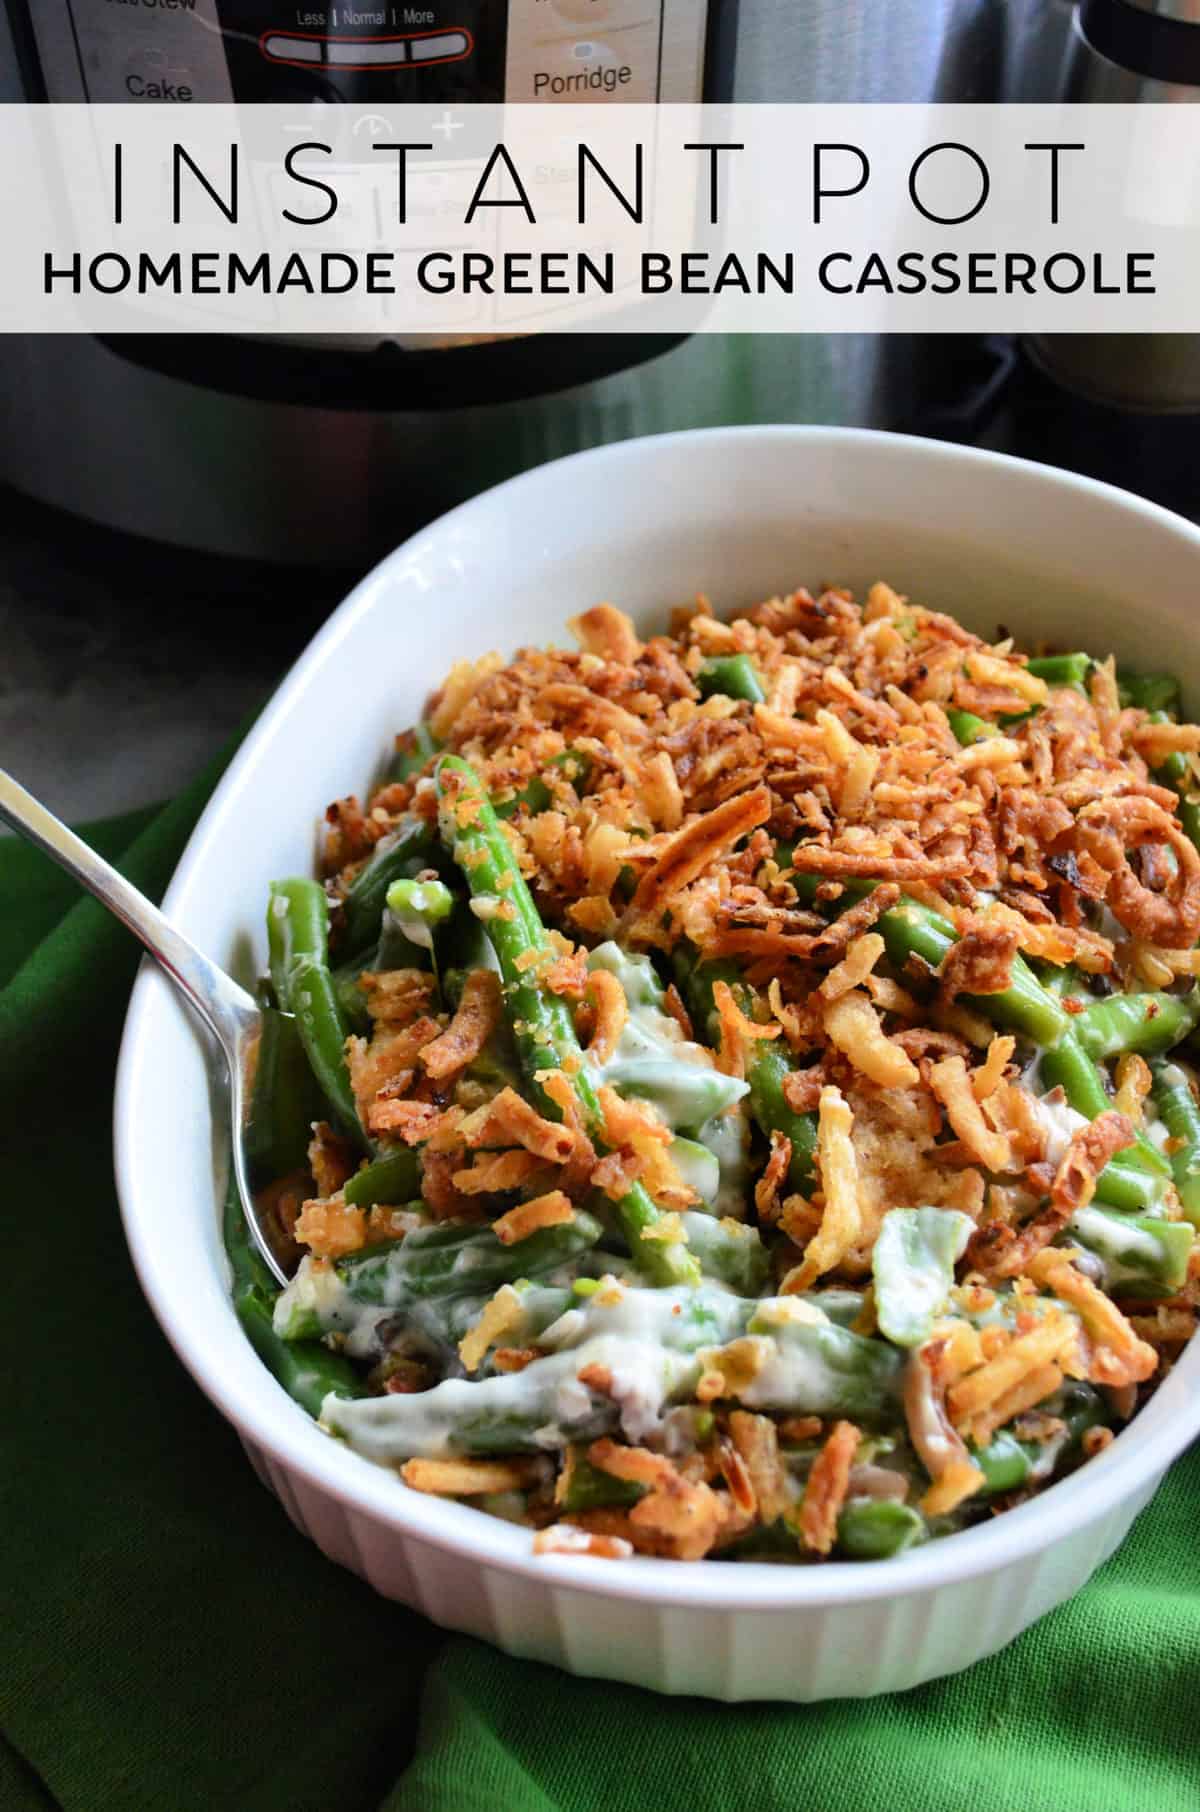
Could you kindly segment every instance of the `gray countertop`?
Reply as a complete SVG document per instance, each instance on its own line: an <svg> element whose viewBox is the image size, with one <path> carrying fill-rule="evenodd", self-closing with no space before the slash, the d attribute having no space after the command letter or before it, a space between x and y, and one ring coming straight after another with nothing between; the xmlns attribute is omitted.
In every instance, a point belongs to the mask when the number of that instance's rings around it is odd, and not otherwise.
<svg viewBox="0 0 1200 1812"><path fill-rule="evenodd" d="M355 576L252 569L178 550L137 543L0 491L0 761L59 815L80 823L165 798L180 789L265 698Z"/></svg>
<svg viewBox="0 0 1200 1812"><path fill-rule="evenodd" d="M0 761L59 814L79 823L166 797L179 789L269 693L358 572L258 566L136 540L0 489ZM967 343L847 336L697 336L663 357L574 395L566 444L557 445L554 398L546 406L547 421L527 449L511 448L510 470L591 440L724 422L784 420L905 427L960 437L977 381ZM939 391L948 398L949 416L942 417L929 399ZM436 482L429 483L429 513L436 513Z"/></svg>

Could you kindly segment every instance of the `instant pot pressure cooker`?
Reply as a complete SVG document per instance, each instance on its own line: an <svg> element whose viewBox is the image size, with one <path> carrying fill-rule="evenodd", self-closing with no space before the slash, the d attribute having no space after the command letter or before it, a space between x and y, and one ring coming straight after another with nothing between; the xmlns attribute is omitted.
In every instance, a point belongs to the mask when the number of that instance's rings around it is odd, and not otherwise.
<svg viewBox="0 0 1200 1812"><path fill-rule="evenodd" d="M623 333L502 338L313 340L206 335L10 336L0 340L0 479L82 515L162 541L275 559L362 560L473 490L533 463L599 441L710 420L739 415L736 399L746 355L736 342ZM33 100L189 104L220 102L350 103L386 124L387 106L414 101L452 109L470 101L902 101L995 99L1002 54L999 0L891 0L875 7L838 0L344 0L0 0L15 43L0 88ZM876 347L856 349L854 419L868 419L880 384ZM810 359L815 348L793 340L788 359ZM775 410L787 410L786 387L771 384Z"/></svg>

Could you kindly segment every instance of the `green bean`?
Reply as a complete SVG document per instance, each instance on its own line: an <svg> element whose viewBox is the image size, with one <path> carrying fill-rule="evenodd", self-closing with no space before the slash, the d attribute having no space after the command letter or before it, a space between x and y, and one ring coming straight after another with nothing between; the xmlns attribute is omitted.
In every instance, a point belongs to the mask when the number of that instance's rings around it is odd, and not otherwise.
<svg viewBox="0 0 1200 1812"><path fill-rule="evenodd" d="M412 778L420 773L440 746L427 724L422 720L401 739L404 746L398 747L388 770L388 780L394 783Z"/></svg>
<svg viewBox="0 0 1200 1812"><path fill-rule="evenodd" d="M399 1206L418 1199L420 1195L420 1164L416 1151L406 1147L382 1155L358 1170L344 1185L344 1198L350 1205L367 1207L379 1204Z"/></svg>
<svg viewBox="0 0 1200 1812"><path fill-rule="evenodd" d="M1122 706L1139 708L1152 713L1160 712L1174 716L1178 714L1181 701L1180 684L1175 674L1156 672L1141 674L1122 668L1118 670L1118 689L1119 701Z"/></svg>
<svg viewBox="0 0 1200 1812"><path fill-rule="evenodd" d="M344 1015L355 1032L369 1032L371 1023L366 994L359 984L362 974L406 968L429 969L431 953L405 935L395 914L384 909L378 941L332 970L334 983Z"/></svg>
<svg viewBox="0 0 1200 1812"><path fill-rule="evenodd" d="M549 809L554 799L552 788L540 774L536 774L521 788L506 796L498 795L492 797L493 809L500 820L508 820L523 806L534 815ZM589 758L583 751L567 749L546 763L546 767L561 768L566 779L574 786L586 785L591 766Z"/></svg>
<svg viewBox="0 0 1200 1812"><path fill-rule="evenodd" d="M591 1359L617 1370L635 1364L649 1400L675 1404L689 1401L711 1356L704 1351L745 1331L763 1338L766 1363L735 1394L747 1407L866 1418L881 1412L896 1395L902 1356L882 1341L870 1340L828 1323L798 1322L790 1299L753 1303L712 1287L621 1291L614 1301L603 1290L542 1335L541 1343L552 1350L517 1373L466 1383L451 1379L420 1395L374 1399L356 1406L327 1400L323 1419L369 1457L391 1460L429 1452L531 1451L544 1450L548 1423L562 1430L563 1444L591 1438L614 1425L618 1409L611 1399L574 1388Z"/></svg>
<svg viewBox="0 0 1200 1812"><path fill-rule="evenodd" d="M983 1449L971 1448L971 1457L985 1475L984 1494L1004 1493L1049 1478L1078 1458L1084 1434L1091 1428L1109 1423L1107 1408L1097 1392L1086 1384L1073 1383L1041 1407L1062 1424L1061 1432L1044 1443L1019 1440L1010 1429L1001 1429Z"/></svg>
<svg viewBox="0 0 1200 1812"><path fill-rule="evenodd" d="M1174 754L1155 772L1155 777L1159 782L1171 788L1177 795L1176 816L1185 835L1195 847L1200 848L1200 796L1191 791L1195 784L1190 777L1190 772L1182 755Z"/></svg>
<svg viewBox="0 0 1200 1812"><path fill-rule="evenodd" d="M797 1067L789 1051L779 1048L779 1041L758 1039L745 1052L745 1073L749 1088L748 1103L752 1117L767 1138L776 1130L789 1138L792 1153L789 1168L789 1183L793 1189L804 1189L813 1179L817 1132L816 1115L798 1112L789 1106L783 1089L787 1078ZM715 981L723 980L731 987L741 1010L748 1011L752 1003L738 967L733 961L698 962L693 952L680 945L674 957L675 974L696 1025L711 1045L718 1042L713 989Z"/></svg>
<svg viewBox="0 0 1200 1812"><path fill-rule="evenodd" d="M762 1131L768 1136L776 1130L789 1139L791 1147L788 1181L793 1188L802 1188L813 1180L817 1138L817 1115L795 1111L787 1102L784 1087L786 1078L798 1069L789 1052L779 1048L780 1041L755 1040L753 1050L746 1055L746 1076L750 1091L748 1098L752 1115Z"/></svg>
<svg viewBox="0 0 1200 1812"><path fill-rule="evenodd" d="M1088 1000L1092 998L1084 985L1079 971L1072 964L1056 965L1048 963L1039 963L1036 970L1038 980L1047 993L1057 1000L1080 998Z"/></svg>
<svg viewBox="0 0 1200 1812"><path fill-rule="evenodd" d="M754 703L765 702L766 694L754 664L747 654L709 658L702 664L697 675L697 685L703 697L721 695Z"/></svg>
<svg viewBox="0 0 1200 1812"><path fill-rule="evenodd" d="M396 879L412 875L428 864L433 842L432 828L423 820L413 817L403 821L397 829L380 840L368 861L351 883L343 902L343 926L341 949L345 955L354 955L378 939L388 889Z"/></svg>
<svg viewBox="0 0 1200 1812"><path fill-rule="evenodd" d="M405 1307L398 1337L395 1330L397 1317L385 1312L375 1314L374 1323L383 1349L395 1351L414 1340L432 1354L444 1369L457 1373L461 1368L459 1349L462 1339L478 1322L490 1297L427 1295L413 1298ZM519 1305L519 1319L510 1325L504 1337L506 1345L526 1345L533 1342L573 1305L572 1290L524 1279L513 1286ZM491 1375L494 1368L490 1351L479 1364L478 1376ZM355 1332L356 1351L363 1342L362 1332ZM373 1319L368 1313L363 1319L368 1323Z"/></svg>
<svg viewBox="0 0 1200 1812"><path fill-rule="evenodd" d="M996 735L1000 733L997 726L968 711L950 708L945 712L952 731L960 745L968 746Z"/></svg>
<svg viewBox="0 0 1200 1812"><path fill-rule="evenodd" d="M454 896L442 880L401 877L390 884L386 897L385 924L394 920L404 938L413 946L423 951L437 978L438 966L434 932L449 919L455 904Z"/></svg>
<svg viewBox="0 0 1200 1812"><path fill-rule="evenodd" d="M1166 1191L1166 1179L1129 1164L1121 1164L1115 1158L1107 1164L1096 1181L1095 1200L1119 1212L1137 1214L1160 1212ZM1128 1156L1128 1151L1117 1154L1117 1159Z"/></svg>
<svg viewBox="0 0 1200 1812"><path fill-rule="evenodd" d="M410 1313L418 1299L491 1294L503 1284L541 1275L576 1260L599 1241L602 1229L595 1218L579 1210L572 1221L542 1228L511 1246L500 1241L490 1225L465 1226L460 1223L437 1223L413 1229L403 1239L369 1247L336 1261L333 1266L316 1268L306 1258L276 1304L276 1331L285 1338L305 1338L317 1331L350 1332L364 1320L363 1310L384 1310L396 1314Z"/></svg>
<svg viewBox="0 0 1200 1812"><path fill-rule="evenodd" d="M1076 1210L1067 1226L1070 1236L1101 1262L1104 1272L1102 1287L1110 1296L1153 1297L1173 1295L1185 1285L1196 1230L1187 1220L1171 1221L1158 1216L1122 1215L1092 1206Z"/></svg>
<svg viewBox="0 0 1200 1812"><path fill-rule="evenodd" d="M927 1339L953 1285L955 1262L962 1256L973 1225L968 1215L934 1207L910 1209L895 1207L885 1214L871 1254L877 1318L881 1332L894 1344L905 1347L919 1346Z"/></svg>
<svg viewBox="0 0 1200 1812"><path fill-rule="evenodd" d="M604 1507L630 1507L644 1496L647 1488L635 1481L620 1479L592 1465L582 1447L572 1447L568 1452L562 1483L561 1509L569 1515Z"/></svg>
<svg viewBox="0 0 1200 1812"><path fill-rule="evenodd" d="M544 1452L545 1431L551 1423L563 1429L564 1438L589 1441L614 1428L619 1410L613 1400L575 1383L581 1355L573 1349L535 1360L519 1373L497 1374L474 1381L450 1378L423 1392L343 1402L339 1391L325 1400L321 1420L367 1457L392 1463L417 1455ZM673 1366L663 1365L664 1384L692 1385L699 1371L694 1360L676 1360Z"/></svg>
<svg viewBox="0 0 1200 1812"><path fill-rule="evenodd" d="M318 1301L312 1312L311 1329L326 1332L335 1330L345 1336L345 1351L357 1361L374 1364L391 1356L416 1359L442 1377L461 1377L463 1370L460 1349L463 1338L478 1324L491 1295L414 1295L399 1305L348 1305L344 1300L339 1310L332 1309L329 1301ZM518 1306L518 1317L508 1325L504 1337L505 1345L528 1345L573 1305L571 1289L522 1278L512 1287ZM490 1347L474 1371L477 1378L492 1376L496 1368ZM305 1325L298 1309L286 1325L303 1333Z"/></svg>
<svg viewBox="0 0 1200 1812"><path fill-rule="evenodd" d="M1043 988L1023 958L1018 954L1012 963L1010 985L1006 990L986 995L962 995L963 1001L988 1017L1025 1035L1035 1043L1046 1047L1055 1044L1068 1027L1068 1017L1055 999ZM903 895L896 905L881 915L874 928L883 936L889 960L900 970L914 955L934 969L939 968L959 936L954 926L939 914ZM799 867L793 883L802 904L813 904L823 877L802 873L803 844L794 851L793 860ZM834 914L875 890L876 882L852 881L845 883L834 905Z"/></svg>
<svg viewBox="0 0 1200 1812"><path fill-rule="evenodd" d="M386 897L387 909L402 920L407 916L418 919L424 927L430 928L441 923L449 917L454 905L454 897L449 888L438 879L419 880L408 877L401 877L389 886Z"/></svg>
<svg viewBox="0 0 1200 1812"><path fill-rule="evenodd" d="M721 1280L740 1295L757 1297L766 1285L770 1268L769 1255L756 1229L749 1225L731 1221L722 1221L701 1212L685 1211L680 1217L687 1239L689 1251L697 1258L703 1275Z"/></svg>
<svg viewBox="0 0 1200 1812"><path fill-rule="evenodd" d="M1200 850L1200 797L1180 797L1176 810L1176 815L1184 833L1192 844Z"/></svg>
<svg viewBox="0 0 1200 1812"><path fill-rule="evenodd" d="M1013 959L1009 988L988 995L962 995L964 1002L1001 1024L1025 1035L1035 1044L1046 1046L1056 1043L1068 1026L1067 1016L1055 1000L1045 992L1020 954ZM884 939L889 960L901 970L910 956L915 955L938 969L959 936L953 925L939 914L904 897L897 905L881 915L875 927Z"/></svg>
<svg viewBox="0 0 1200 1812"><path fill-rule="evenodd" d="M774 1352L753 1380L736 1394L748 1408L796 1414L871 1416L881 1413L898 1390L904 1355L884 1341L864 1336L832 1323L792 1319L791 1299L781 1298L758 1303L748 1325L749 1334L768 1336Z"/></svg>
<svg viewBox="0 0 1200 1812"><path fill-rule="evenodd" d="M1026 665L1030 674L1042 679L1051 687L1067 687L1084 688L1092 662L1085 652L1070 653L1031 657Z"/></svg>
<svg viewBox="0 0 1200 1812"><path fill-rule="evenodd" d="M1185 1038L1200 1020L1200 988L1193 987L1186 996L1155 991L1132 994L1117 994L1095 1001L1072 1020L1072 1029L1086 1055L1099 1062L1125 1052L1161 1055Z"/></svg>
<svg viewBox="0 0 1200 1812"><path fill-rule="evenodd" d="M464 894L458 898L451 918L439 929L436 944L443 997L449 1007L456 1008L460 1001L468 975L476 970L498 968L490 940L481 922L471 911L468 897Z"/></svg>
<svg viewBox="0 0 1200 1812"><path fill-rule="evenodd" d="M1179 1144L1170 1159L1173 1177L1184 1213L1193 1226L1200 1226L1200 1112L1186 1072L1175 1064L1160 1059L1151 1062L1152 1099L1171 1139Z"/></svg>
<svg viewBox="0 0 1200 1812"><path fill-rule="evenodd" d="M1171 1176L1170 1164L1139 1127L1134 1145L1116 1153L1097 1179L1096 1198L1119 1210L1135 1212L1154 1207L1162 1198L1162 1179ZM1040 1061L1041 1079L1047 1088L1062 1087L1068 1105L1091 1121L1112 1108L1113 1102L1095 1062L1084 1051L1073 1024L1054 1047L1043 1052Z"/></svg>
<svg viewBox="0 0 1200 1812"><path fill-rule="evenodd" d="M798 1531L786 1517L779 1517L770 1523L753 1525L744 1535L722 1548L720 1558L726 1561L764 1560L769 1561L795 1561L801 1546Z"/></svg>
<svg viewBox="0 0 1200 1812"><path fill-rule="evenodd" d="M630 1338L641 1345L657 1345L674 1352L693 1353L706 1346L719 1345L744 1333L761 1304L741 1298L718 1284L702 1280L697 1286L678 1286L661 1289L638 1287L631 1282L614 1291L588 1280L577 1280L572 1289L580 1296L577 1316L546 1335L545 1344L555 1347L576 1347L591 1337Z"/></svg>
<svg viewBox="0 0 1200 1812"><path fill-rule="evenodd" d="M859 1498L849 1500L839 1516L837 1531L837 1546L840 1551L855 1560L875 1560L889 1558L928 1539L928 1529L923 1516L913 1507L894 1499L875 1499Z"/></svg>
<svg viewBox="0 0 1200 1812"><path fill-rule="evenodd" d="M547 934L505 836L473 770L458 757L445 757L438 770L442 794L442 835L455 860L463 868L499 966L523 1064L531 1077L533 1092L547 1115L555 1108L536 1079L540 1071L561 1068L567 1060L573 1067L581 1055L570 1012L564 1000L541 987L536 977L536 958L549 949ZM457 792L446 786L449 775L460 782ZM595 1102L586 1104L590 1114L599 1113ZM462 809L465 822L459 823L456 810Z"/></svg>
<svg viewBox="0 0 1200 1812"><path fill-rule="evenodd" d="M331 971L333 985L340 1009L349 1029L356 1033L365 1034L370 1031L371 1023L366 994L360 985L360 976L375 970L378 947Z"/></svg>
<svg viewBox="0 0 1200 1812"><path fill-rule="evenodd" d="M567 1075L592 1140L602 1140L603 1119L597 1095L585 1068L567 1003L541 986L530 960L549 949L546 932L508 842L476 774L461 757L444 757L438 771L443 839L464 872L473 897L490 908L484 922L500 968L506 1002L524 1074L543 1112L558 1120L562 1113L536 1080L542 1071L561 1070ZM652 1237L661 1219L656 1203L638 1182L617 1201L616 1209L636 1264L658 1284L698 1281L698 1267L684 1245Z"/></svg>
<svg viewBox="0 0 1200 1812"><path fill-rule="evenodd" d="M657 1105L668 1125L698 1128L742 1097L745 1091L736 1081L720 1071L701 1063L686 1061L673 1055L635 1054L616 1055L603 1066L603 1080L623 1095L651 1101Z"/></svg>
<svg viewBox="0 0 1200 1812"><path fill-rule="evenodd" d="M757 1306L713 1285L656 1289L601 1290L580 1297L573 1313L542 1329L539 1342L551 1350L516 1374L494 1376L471 1383L451 1379L418 1396L388 1399L354 1409L327 1403L326 1418L360 1450L382 1458L399 1459L411 1453L545 1450L548 1425L562 1430L562 1445L591 1438L614 1426L619 1409L611 1397L582 1389L578 1378L592 1359L618 1372L635 1370L650 1400L681 1405L693 1396L703 1369L699 1350L742 1333Z"/></svg>
<svg viewBox="0 0 1200 1812"><path fill-rule="evenodd" d="M245 1138L252 1178L256 1188L306 1166L313 1122L322 1114L321 1096L300 1038L295 1018L270 1007L262 1009L262 1031L256 1062L252 1103Z"/></svg>
<svg viewBox="0 0 1200 1812"><path fill-rule="evenodd" d="M998 994L961 997L981 1012L1020 1031L1045 1048L1041 1060L1042 1075L1050 1087L1061 1085L1071 1106L1091 1120L1112 1105L1094 1065L1081 1048L1071 1020L1052 993L1043 987L1020 955L1012 964L1010 988ZM957 937L954 927L939 915L905 898L876 921L891 960L899 969L912 953L938 969ZM1169 1168L1142 1133L1134 1151L1118 1154L1098 1179L1097 1194L1116 1207L1133 1209L1149 1207L1162 1195L1111 1173L1140 1170L1165 1176ZM871 891L875 883L849 883L839 898L848 904ZM813 900L820 877L797 875L801 900ZM795 854L802 861L802 847Z"/></svg>
<svg viewBox="0 0 1200 1812"><path fill-rule="evenodd" d="M1105 1088L1103 1079L1095 1064L1085 1054L1072 1029L1066 1032L1054 1046L1042 1052L1039 1065L1041 1083L1048 1089L1061 1087L1069 1105L1090 1121L1112 1108L1112 1100Z"/></svg>
<svg viewBox="0 0 1200 1812"><path fill-rule="evenodd" d="M602 1228L590 1214L578 1209L571 1221L543 1227L510 1246L501 1242L490 1225L464 1227L451 1222L413 1230L401 1241L380 1249L364 1251L337 1261L335 1271L353 1301L390 1306L416 1295L448 1295L489 1291L523 1277L532 1277L572 1261L600 1240Z"/></svg>
<svg viewBox="0 0 1200 1812"><path fill-rule="evenodd" d="M700 1199L701 1207L698 1212L709 1214L715 1212L721 1186L721 1170L719 1158L708 1146L692 1139L677 1135L672 1141L668 1151L669 1158L686 1186L691 1188Z"/></svg>
<svg viewBox="0 0 1200 1812"><path fill-rule="evenodd" d="M272 979L282 1008L293 1015L310 1065L324 1095L337 1129L361 1146L364 1141L348 1073L344 1048L348 1030L328 964L328 908L323 888L313 880L296 879L272 883L268 914L268 935Z"/></svg>
<svg viewBox="0 0 1200 1812"><path fill-rule="evenodd" d="M1155 780L1177 793L1178 799L1176 815L1185 834L1195 847L1200 848L1200 797L1187 759L1182 752L1176 751L1169 754L1155 773ZM1153 710L1149 713L1151 722L1170 722L1170 714L1164 710Z"/></svg>
<svg viewBox="0 0 1200 1812"><path fill-rule="evenodd" d="M588 957L589 971L603 970L617 977L629 1007L614 1053L602 1066L601 1079L622 1094L652 1101L671 1130L697 1131L740 1101L747 1094L747 1084L714 1067L680 1045L678 1029L666 1013L664 988L648 957L629 955L610 939L593 950ZM708 1165L718 1162L709 1155ZM719 1181L719 1165L713 1191Z"/></svg>
<svg viewBox="0 0 1200 1812"><path fill-rule="evenodd" d="M1097 1198L1116 1208L1134 1211L1153 1206L1162 1196L1162 1187L1155 1179L1170 1176L1170 1165L1140 1130L1136 1144L1116 1154L1097 1179ZM1042 1053L1039 1065L1042 1083L1049 1089L1061 1086L1069 1106L1090 1121L1114 1106L1097 1067L1084 1052L1072 1029L1063 1035L1056 1046ZM1149 1189L1142 1184L1138 1173L1143 1173L1155 1187Z"/></svg>
<svg viewBox="0 0 1200 1812"><path fill-rule="evenodd" d="M232 1271L232 1303L239 1322L258 1355L284 1389L310 1415L318 1419L325 1396L332 1392L343 1398L361 1398L367 1390L357 1371L347 1360L329 1350L320 1341L290 1342L280 1338L273 1327L273 1305L277 1294L272 1277L252 1243L235 1184L231 1182L226 1198L223 1223L224 1242Z"/></svg>
<svg viewBox="0 0 1200 1812"><path fill-rule="evenodd" d="M972 1449L971 1458L984 1474L985 1483L982 1489L989 1494L1006 1492L1020 1487L1029 1481L1038 1450L1035 1443L1020 1442L1009 1432L1001 1429L983 1449Z"/></svg>
<svg viewBox="0 0 1200 1812"><path fill-rule="evenodd" d="M816 1305L831 1322L843 1327L852 1328L862 1315L866 1301L865 1292L841 1286L831 1286L803 1293L798 1299Z"/></svg>

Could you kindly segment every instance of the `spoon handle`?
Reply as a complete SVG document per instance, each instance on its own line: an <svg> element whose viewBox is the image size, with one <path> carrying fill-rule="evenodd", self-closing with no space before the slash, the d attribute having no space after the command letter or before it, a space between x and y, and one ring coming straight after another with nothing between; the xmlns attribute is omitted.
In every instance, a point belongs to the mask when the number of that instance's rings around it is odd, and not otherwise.
<svg viewBox="0 0 1200 1812"><path fill-rule="evenodd" d="M252 997L198 950L132 884L54 816L4 770L0 768L0 818L55 860L118 917L178 984L216 1036L231 1061L235 1061L241 1035L258 1023L258 1009Z"/></svg>

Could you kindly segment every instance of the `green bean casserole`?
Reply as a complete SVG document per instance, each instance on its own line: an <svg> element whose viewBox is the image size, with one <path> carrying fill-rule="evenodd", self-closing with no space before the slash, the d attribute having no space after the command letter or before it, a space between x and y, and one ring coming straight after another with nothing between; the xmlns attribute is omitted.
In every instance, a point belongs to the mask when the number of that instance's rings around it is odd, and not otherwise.
<svg viewBox="0 0 1200 1812"><path fill-rule="evenodd" d="M266 1364L327 1432L421 1491L463 1500L528 1528L538 1552L819 1561L887 1558L1018 1504L1105 1449L1191 1337L1200 1281L1200 1110L1189 1056L1200 1015L1200 728L1180 722L1176 681L1072 653L1022 654L875 584L861 604L843 590L777 597L725 622L701 599L647 641L613 605L597 605L570 625L578 646L457 663L365 805L346 797L326 812L324 878L279 881L268 902L270 968L247 1140L258 1202L291 1281L277 1293L231 1199L225 1222L238 1315Z"/></svg>

